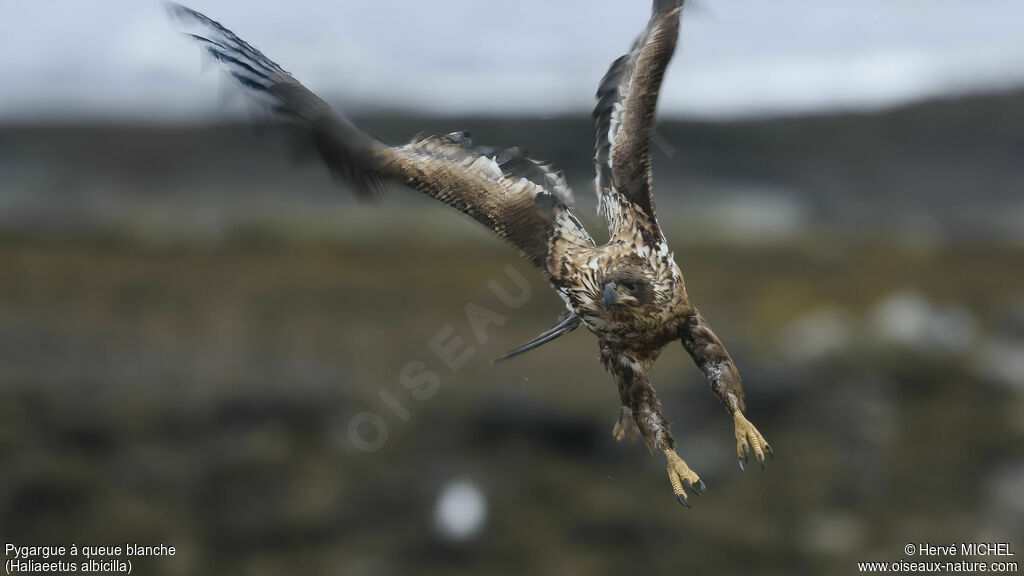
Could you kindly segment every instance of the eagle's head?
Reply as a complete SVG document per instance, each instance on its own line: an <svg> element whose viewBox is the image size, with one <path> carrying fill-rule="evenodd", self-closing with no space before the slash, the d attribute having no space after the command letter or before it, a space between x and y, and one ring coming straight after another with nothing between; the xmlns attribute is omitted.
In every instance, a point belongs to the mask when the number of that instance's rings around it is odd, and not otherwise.
<svg viewBox="0 0 1024 576"><path fill-rule="evenodd" d="M590 326L612 341L619 340L626 344L635 341L639 345L645 346L663 341L667 343L677 331L677 321L684 311L686 299L682 277L670 253L645 254L632 252L624 256L612 257L605 260L596 272L593 285L597 293L591 293L592 302L585 319Z"/></svg>
<svg viewBox="0 0 1024 576"><path fill-rule="evenodd" d="M607 271L603 279L601 301L605 309L616 312L623 312L630 308L648 307L655 304L656 294L654 287L651 281L652 277L640 267L628 266Z"/></svg>

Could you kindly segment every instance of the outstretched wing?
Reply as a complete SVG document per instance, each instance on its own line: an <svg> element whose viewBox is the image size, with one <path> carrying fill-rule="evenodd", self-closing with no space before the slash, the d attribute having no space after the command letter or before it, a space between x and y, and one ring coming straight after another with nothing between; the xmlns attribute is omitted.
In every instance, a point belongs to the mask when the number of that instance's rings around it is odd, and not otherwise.
<svg viewBox="0 0 1024 576"><path fill-rule="evenodd" d="M679 17L684 0L655 0L648 25L629 53L614 61L600 84L593 116L596 124L595 161L599 212L606 220L611 236L631 235L636 227L648 244L655 245L663 240L656 218L651 176L651 140L655 110L664 72L674 53L678 37Z"/></svg>
<svg viewBox="0 0 1024 576"><path fill-rule="evenodd" d="M276 112L296 122L311 134L323 160L332 171L350 184L360 196L369 196L379 190L381 181L387 179L400 181L469 215L518 247L527 259L539 267L558 289L572 268L571 255L594 244L590 236L571 212L572 194L563 177L549 166L529 158L523 151L514 148L502 150L474 147L467 133L425 137L399 147L388 146L361 130L297 81L286 71L222 25L191 9L171 3L170 10L185 24L198 26L201 32L189 35L202 44L213 58L222 63L240 84L265 101Z"/></svg>

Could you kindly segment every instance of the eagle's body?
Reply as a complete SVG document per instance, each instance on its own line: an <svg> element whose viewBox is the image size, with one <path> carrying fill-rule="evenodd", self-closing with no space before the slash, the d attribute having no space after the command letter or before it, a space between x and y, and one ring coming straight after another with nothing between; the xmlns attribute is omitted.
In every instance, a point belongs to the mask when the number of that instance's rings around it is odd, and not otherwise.
<svg viewBox="0 0 1024 576"><path fill-rule="evenodd" d="M600 84L594 114L596 127L595 162L599 210L609 229L609 242L599 246L571 212L572 194L563 177L549 166L530 158L521 150L477 147L466 132L419 138L403 146L391 147L360 130L267 57L215 21L177 4L171 10L187 22L201 26L203 35L192 34L244 86L265 99L275 111L306 128L327 166L361 197L376 194L383 180L399 181L465 213L518 247L526 259L538 267L567 306L560 324L505 357L532 349L584 324L599 340L602 364L615 378L623 405L613 432L618 439L639 430L650 448L665 453L671 485L680 502L687 504L686 489L700 493L704 484L679 456L656 394L646 375L666 345L679 339L703 372L734 421L740 467L752 451L761 463L771 448L743 415L743 394L738 372L727 352L687 297L683 277L657 221L652 190L651 141L654 114L662 77L676 47L682 0L655 0L649 24L630 52L614 62Z"/></svg>

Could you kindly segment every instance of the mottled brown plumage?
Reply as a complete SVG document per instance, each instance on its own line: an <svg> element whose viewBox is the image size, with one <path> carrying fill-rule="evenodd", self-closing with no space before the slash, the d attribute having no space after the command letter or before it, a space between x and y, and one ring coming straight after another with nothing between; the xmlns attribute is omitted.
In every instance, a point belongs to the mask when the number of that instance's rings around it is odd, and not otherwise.
<svg viewBox="0 0 1024 576"><path fill-rule="evenodd" d="M650 449L665 453L670 482L680 502L688 506L687 491L700 492L705 484L675 452L675 443L647 373L666 345L678 339L691 355L734 420L740 467L752 451L762 465L771 448L743 415L745 409L740 377L732 360L701 314L689 302L681 273L656 220L651 165L651 135L659 90L665 70L675 51L682 0L655 0L650 21L630 52L614 62L600 84L594 114L596 128L595 165L599 211L608 224L610 239L599 247L571 212L572 194L563 177L547 165L532 159L516 148L501 150L474 146L467 133L422 137L404 146L390 147L357 128L267 57L216 22L187 8L172 4L171 9L183 22L200 26L203 34L193 35L244 86L266 100L273 109L308 130L326 165L363 197L376 194L383 180L400 181L466 214L517 246L526 258L539 268L566 303L567 312L557 326L504 357L510 357L552 340L582 324L599 338L601 361L617 382L622 406L613 432L618 439L639 431Z"/></svg>

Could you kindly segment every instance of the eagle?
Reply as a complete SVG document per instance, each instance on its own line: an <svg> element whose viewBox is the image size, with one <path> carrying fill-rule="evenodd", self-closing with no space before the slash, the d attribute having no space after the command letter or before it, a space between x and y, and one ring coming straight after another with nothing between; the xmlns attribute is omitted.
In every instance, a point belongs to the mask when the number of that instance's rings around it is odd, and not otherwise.
<svg viewBox="0 0 1024 576"><path fill-rule="evenodd" d="M688 493L701 494L707 485L676 452L676 444L648 373L666 345L678 340L694 360L734 423L738 464L742 470L752 454L764 468L766 454L773 457L773 449L746 416L740 374L724 346L687 295L684 279L655 215L651 142L657 101L665 70L675 52L684 0L654 0L650 21L629 52L614 61L599 84L593 118L595 122L595 184L599 214L608 225L609 241L599 246L572 212L573 195L562 173L518 148L503 149L476 145L467 132L418 137L406 145L391 146L365 132L254 47L217 22L187 7L170 3L169 10L184 24L200 30L190 34L238 83L309 135L325 165L361 198L378 196L385 182L400 182L463 212L518 248L526 259L538 268L567 307L556 326L499 359L507 359L542 345L583 325L597 337L602 364L616 382L622 403L612 433L618 441L639 431L649 450L664 453L670 484L678 502L689 508Z"/></svg>

